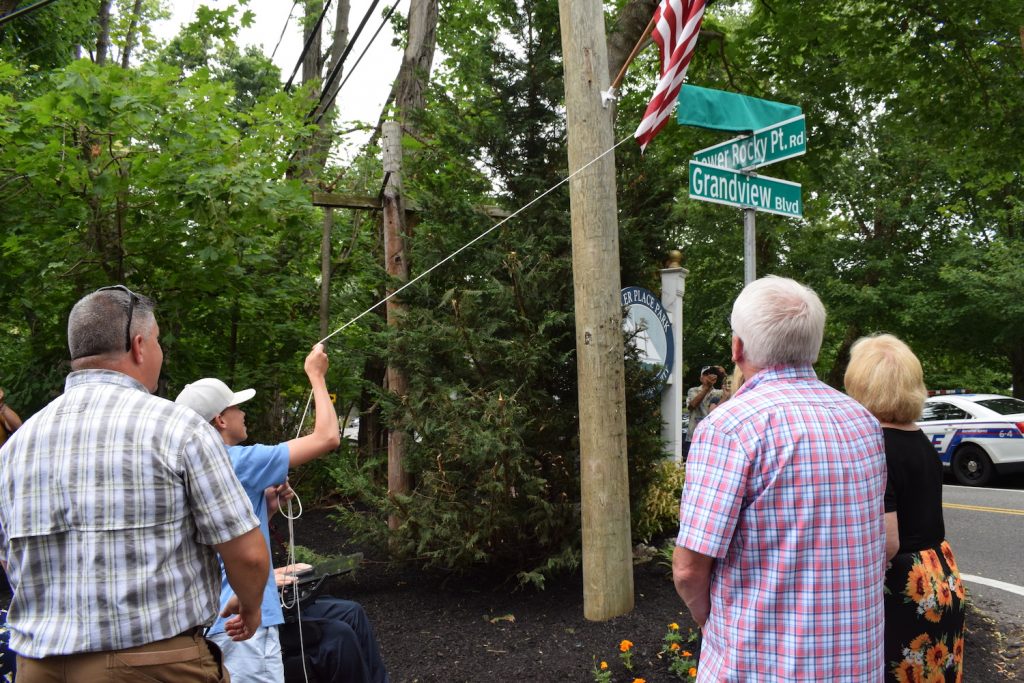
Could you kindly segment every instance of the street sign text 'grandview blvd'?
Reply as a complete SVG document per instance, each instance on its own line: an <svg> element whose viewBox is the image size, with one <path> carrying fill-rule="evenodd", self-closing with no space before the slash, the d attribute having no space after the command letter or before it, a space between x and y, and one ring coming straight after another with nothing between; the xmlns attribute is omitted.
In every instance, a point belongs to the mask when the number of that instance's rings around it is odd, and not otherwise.
<svg viewBox="0 0 1024 683"><path fill-rule="evenodd" d="M691 160L689 164L689 193L691 197L702 200L793 217L802 217L801 185L795 183L778 179L748 174Z"/></svg>

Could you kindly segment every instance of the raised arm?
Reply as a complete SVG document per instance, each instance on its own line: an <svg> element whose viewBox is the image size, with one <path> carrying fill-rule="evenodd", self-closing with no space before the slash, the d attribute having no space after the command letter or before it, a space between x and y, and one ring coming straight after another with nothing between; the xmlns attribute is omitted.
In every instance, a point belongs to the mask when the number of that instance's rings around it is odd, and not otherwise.
<svg viewBox="0 0 1024 683"><path fill-rule="evenodd" d="M329 366L328 359L322 344L317 344L306 358L304 367L311 384L315 409L315 420L314 429L311 434L291 440L287 443L289 450L289 465L295 467L333 451L340 445L340 428L336 412L327 389L325 377Z"/></svg>

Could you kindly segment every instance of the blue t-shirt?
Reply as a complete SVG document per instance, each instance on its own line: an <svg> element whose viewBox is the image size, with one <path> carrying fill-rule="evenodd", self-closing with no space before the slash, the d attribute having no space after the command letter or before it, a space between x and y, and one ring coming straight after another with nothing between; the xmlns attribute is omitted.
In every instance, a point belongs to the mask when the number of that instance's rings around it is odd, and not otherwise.
<svg viewBox="0 0 1024 683"><path fill-rule="evenodd" d="M270 553L268 510L264 493L267 487L283 483L287 478L289 466L289 450L287 444L283 443L275 446L257 445L228 447L227 450L234 470L245 491L260 522L260 527ZM280 599L274 578L273 565L271 561L270 571L261 606L262 626L276 626L284 622ZM234 593L227 580L222 561L221 566L222 583L220 602L221 612ZM224 632L225 619L219 616L210 629L209 634Z"/></svg>

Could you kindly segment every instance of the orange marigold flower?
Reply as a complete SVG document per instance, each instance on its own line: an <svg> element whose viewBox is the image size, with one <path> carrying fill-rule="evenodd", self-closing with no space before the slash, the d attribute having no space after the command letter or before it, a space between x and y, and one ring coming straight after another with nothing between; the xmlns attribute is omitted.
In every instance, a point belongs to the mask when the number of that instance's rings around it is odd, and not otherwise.
<svg viewBox="0 0 1024 683"><path fill-rule="evenodd" d="M605 661L601 661L599 666L602 671L607 670L608 668L608 663Z"/></svg>
<svg viewBox="0 0 1024 683"><path fill-rule="evenodd" d="M628 640L622 640L619 647L620 651L624 653L629 651L633 647L633 643Z"/></svg>
<svg viewBox="0 0 1024 683"><path fill-rule="evenodd" d="M689 658L693 656L691 652L685 650L681 652L681 656L685 658Z"/></svg>
<svg viewBox="0 0 1024 683"><path fill-rule="evenodd" d="M677 623L673 622L668 625L668 628L673 631L677 631L679 630L679 626Z"/></svg>
<svg viewBox="0 0 1024 683"><path fill-rule="evenodd" d="M905 591L906 595L918 603L922 602L930 593L930 578L925 567L920 564L916 564L909 572Z"/></svg>
<svg viewBox="0 0 1024 683"><path fill-rule="evenodd" d="M945 573L941 563L938 557L934 550L929 549L921 552L922 563L932 575L941 580Z"/></svg>
<svg viewBox="0 0 1024 683"><path fill-rule="evenodd" d="M923 666L912 662L908 660L904 660L892 671L898 683L918 683L923 677Z"/></svg>
<svg viewBox="0 0 1024 683"><path fill-rule="evenodd" d="M635 678L632 683L646 683L645 679L639 678Z"/></svg>
<svg viewBox="0 0 1024 683"><path fill-rule="evenodd" d="M692 678L696 678L697 674L697 668L695 667L691 667L688 672L688 675Z"/></svg>
<svg viewBox="0 0 1024 683"><path fill-rule="evenodd" d="M945 667L945 663L949 653L947 646L944 643L940 642L930 648L926 654L926 661L930 667L941 669Z"/></svg>
<svg viewBox="0 0 1024 683"><path fill-rule="evenodd" d="M679 643L672 643L670 646L670 650L675 651L677 651L681 649L681 647Z"/></svg>
<svg viewBox="0 0 1024 683"><path fill-rule="evenodd" d="M922 633L912 641L909 645L909 649L916 652L931 642L930 636L926 633Z"/></svg>

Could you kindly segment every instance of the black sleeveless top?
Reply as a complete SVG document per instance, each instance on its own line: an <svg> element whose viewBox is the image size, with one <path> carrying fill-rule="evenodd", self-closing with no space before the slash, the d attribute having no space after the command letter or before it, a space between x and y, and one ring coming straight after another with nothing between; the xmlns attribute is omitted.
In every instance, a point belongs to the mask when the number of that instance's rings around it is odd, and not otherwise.
<svg viewBox="0 0 1024 683"><path fill-rule="evenodd" d="M937 452L929 440L921 430L911 431L889 428L883 428L888 474L885 496L885 512L897 512L900 543L899 553L913 552L936 546L944 540L945 534L942 506L943 467Z"/></svg>

